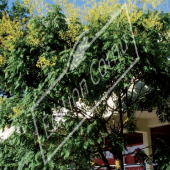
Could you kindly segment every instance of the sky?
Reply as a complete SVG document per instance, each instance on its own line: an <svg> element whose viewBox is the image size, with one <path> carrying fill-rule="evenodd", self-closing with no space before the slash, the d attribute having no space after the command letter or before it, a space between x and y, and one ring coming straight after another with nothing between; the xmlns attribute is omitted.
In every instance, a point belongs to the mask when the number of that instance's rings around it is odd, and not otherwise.
<svg viewBox="0 0 170 170"><path fill-rule="evenodd" d="M16 0L8 0L9 7L11 7L13 2ZM44 0L50 4L54 4L52 0ZM78 0L77 5L82 5L82 3L83 5L82 0ZM70 2L73 2L73 0L70 0Z"/></svg>
<svg viewBox="0 0 170 170"><path fill-rule="evenodd" d="M80 6L83 4L83 0L77 0L76 4ZM13 2L16 0L8 0L9 6L11 7ZM50 4L54 4L52 0L44 0ZM68 0L71 2L73 2L73 0ZM99 1L101 0L96 0Z"/></svg>
<svg viewBox="0 0 170 170"><path fill-rule="evenodd" d="M161 10L162 8L164 12L170 12L170 0L163 0L168 2L169 3L164 5L161 7ZM83 0L76 0L76 4L80 6L83 5ZM9 7L11 7L13 2L16 0L8 0ZM44 0L50 4L54 4L52 0ZM127 0L120 0L121 4L122 3ZM72 2L75 0L70 0L68 1ZM97 2L100 2L100 0L97 0Z"/></svg>

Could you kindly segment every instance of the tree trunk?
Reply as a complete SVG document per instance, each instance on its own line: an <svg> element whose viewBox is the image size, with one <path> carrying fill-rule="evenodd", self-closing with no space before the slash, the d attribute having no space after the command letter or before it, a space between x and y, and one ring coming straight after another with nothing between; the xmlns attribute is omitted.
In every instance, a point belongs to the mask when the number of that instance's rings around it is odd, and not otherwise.
<svg viewBox="0 0 170 170"><path fill-rule="evenodd" d="M98 146L99 152L102 158L102 159L106 166L108 170L112 170L112 168L111 168L107 159L103 153L102 149L99 143Z"/></svg>
<svg viewBox="0 0 170 170"><path fill-rule="evenodd" d="M124 127L123 120L122 105L121 94L119 94L118 101L119 105L119 109L120 123L120 135L123 136L123 131ZM116 162L116 170L124 170L124 166L123 159L122 150L118 151L118 152L116 156L116 159L117 157L115 164Z"/></svg>

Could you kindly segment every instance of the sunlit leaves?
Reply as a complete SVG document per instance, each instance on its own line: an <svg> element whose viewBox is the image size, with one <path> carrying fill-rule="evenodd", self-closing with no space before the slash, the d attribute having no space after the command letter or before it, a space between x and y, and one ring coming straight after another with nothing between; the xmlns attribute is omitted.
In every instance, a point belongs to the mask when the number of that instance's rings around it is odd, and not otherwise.
<svg viewBox="0 0 170 170"><path fill-rule="evenodd" d="M138 8L137 3L130 2L126 5L129 11L129 15L140 58L140 60L130 71L117 85L112 92L114 99L114 109L107 106L107 100L102 103L95 109L93 114L89 115L81 126L69 139L63 146L59 152L51 159L48 165L44 166L39 147L37 135L32 118L32 114L30 110L49 87L53 87L49 93L39 104L35 109L34 112L45 154L50 155L80 122L89 109L94 107L97 102L120 77L124 72L133 62L136 57L134 47L134 42L130 34L129 24L127 16L126 10L122 10L120 14L85 52L85 56L82 62L76 60L81 58L77 52L72 61L77 62L72 70L68 69L60 81L53 86L57 79L69 65L68 60L72 49L78 37L84 30L88 30L88 42L94 38L96 34L122 5L115 0L102 1L99 3L92 1L87 1L83 7L78 7L68 1L59 1L57 6L54 5L49 8L45 1L25 0L23 6L30 11L31 18L18 18L12 19L5 13L0 21L1 30L0 31L1 50L0 57L0 73L1 87L7 94L0 98L0 112L1 128L13 126L17 127L17 133L14 133L10 138L0 145L0 151L6 156L0 155L0 168L27 169L66 169L70 168L81 169L91 169L94 165L92 162L95 156L99 156L102 152L98 150L105 147L112 148L112 152L117 159L121 155L126 143L126 140L123 133L125 129L133 133L136 129L136 121L134 113L139 109L151 111L152 109L157 108L157 114L160 120L165 121L167 120L169 113L166 103L169 95L169 63L167 59L169 56L169 37L167 36L169 31L169 15L152 10L147 11L142 8ZM52 110L55 106L58 108L66 107L69 113L64 117L64 121L57 124L54 129L52 122ZM149 90L142 90L135 88L135 94L128 90L135 81L139 81L145 83ZM82 95L78 96L73 96L73 91L76 87L80 92L87 89L79 87L83 79L87 83L88 91ZM48 118L46 123L51 128L46 131L52 134L50 139L47 139L42 118L47 114ZM75 106L73 99L83 102L85 111ZM117 115L125 116L128 111L128 118L122 117L123 126L118 119L112 120ZM128 47L126 55L121 48L121 44L126 49L126 42ZM109 114L114 113L109 122L105 116ZM108 137L108 144L104 143L103 137ZM44 8L41 13L40 8ZM59 5L62 5L62 11Z"/></svg>

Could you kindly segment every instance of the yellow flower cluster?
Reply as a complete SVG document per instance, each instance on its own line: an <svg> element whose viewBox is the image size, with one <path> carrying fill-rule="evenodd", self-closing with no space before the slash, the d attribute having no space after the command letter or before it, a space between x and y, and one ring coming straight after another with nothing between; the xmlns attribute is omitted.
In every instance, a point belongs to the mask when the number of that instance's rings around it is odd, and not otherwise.
<svg viewBox="0 0 170 170"><path fill-rule="evenodd" d="M5 65L6 59L6 54L4 52L4 55L0 55L0 67L4 65Z"/></svg>
<svg viewBox="0 0 170 170"><path fill-rule="evenodd" d="M14 113L18 115L19 113L20 115L20 108L18 107L13 107L12 110Z"/></svg>
<svg viewBox="0 0 170 170"><path fill-rule="evenodd" d="M72 40L70 41L75 42L78 38L78 37L80 34L80 26L78 24L74 23L70 24L68 26L68 31L63 32L65 31L59 31L59 34L62 39L67 41L68 40Z"/></svg>
<svg viewBox="0 0 170 170"><path fill-rule="evenodd" d="M15 118L21 115L24 109L24 106L22 106L22 107L17 104L17 106L12 108L12 110L14 114L9 115L10 118Z"/></svg>
<svg viewBox="0 0 170 170"><path fill-rule="evenodd" d="M120 9L121 4L120 6L119 0L102 0L98 3L97 0L86 0L86 1L83 7L76 7L75 3L71 4L66 0L60 1L62 0L53 0L61 5L63 5L63 8L66 14L68 21L76 21L77 18L81 18L81 21L85 23L92 23L93 25L98 24L98 21L102 22L106 22L109 18L109 17L113 16L118 9ZM142 10L138 12L135 11L138 7L138 3L140 3L143 5L143 9L146 10L148 7L148 5L155 9L162 3L164 3L164 0L127 0L127 6L129 13L131 22L133 23L137 21L144 13ZM75 37L76 37L79 30L75 25L76 24L70 22L71 26L69 26L70 32L65 33L61 32L60 34L63 39L65 39L70 36ZM144 21L149 27L152 27L157 25L157 27L161 27L161 24L159 23L158 18L154 18L152 15L149 19ZM122 17L126 14L121 13ZM119 20L123 19L120 16ZM84 29L87 30L86 26Z"/></svg>
<svg viewBox="0 0 170 170"><path fill-rule="evenodd" d="M139 1L143 4L143 9L147 9L148 7L149 4L153 9L156 9L160 4L165 3L166 0L141 0L143 1Z"/></svg>
<svg viewBox="0 0 170 170"><path fill-rule="evenodd" d="M23 36L22 26L22 21L20 21L17 17L16 19L12 21L8 15L4 13L1 20L0 21L0 38L1 46L5 49L11 51L13 50L13 45L11 44L17 40L15 39L19 39L18 38ZM23 23L24 21L26 19L23 19Z"/></svg>
<svg viewBox="0 0 170 170"><path fill-rule="evenodd" d="M39 68L45 68L43 67L48 66L52 67L56 65L56 63L57 57L55 56L52 61L52 62L48 60L44 57L42 57L40 56L38 61L37 62L36 66Z"/></svg>
<svg viewBox="0 0 170 170"><path fill-rule="evenodd" d="M5 100L5 98L4 98L0 96L0 106Z"/></svg>
<svg viewBox="0 0 170 170"><path fill-rule="evenodd" d="M157 29L161 29L163 25L160 21L160 18L157 13L156 16L153 12L149 17L148 19L144 19L143 25L149 28L157 27L155 28Z"/></svg>
<svg viewBox="0 0 170 170"><path fill-rule="evenodd" d="M61 38L65 40L67 40L71 39L72 42L75 42L77 40L79 35L80 35L80 26L81 25L77 24L77 21L81 18L80 11L81 11L80 7L76 6L76 5L71 3L67 0L62 0L64 1L57 0L59 1L54 1L58 4L62 6L65 14L67 18L66 20L68 24L68 31L65 32L61 31L59 33Z"/></svg>
<svg viewBox="0 0 170 170"><path fill-rule="evenodd" d="M34 11L34 7L32 3L28 3L30 2L27 0L22 0L22 1L27 9L28 9L30 14L32 15Z"/></svg>
<svg viewBox="0 0 170 170"><path fill-rule="evenodd" d="M109 15L111 17L115 12L116 10L117 12L118 6L118 0L114 0L100 1L98 4L96 0L91 0L93 1L88 0L86 4L85 4L82 12L83 14L84 20L85 22L89 22L94 24L100 20L101 22L105 22L108 21L109 17L108 19Z"/></svg>
<svg viewBox="0 0 170 170"><path fill-rule="evenodd" d="M32 45L39 46L40 45L42 40L41 41L39 34L38 36L39 29L34 29L34 24L31 22L30 21L27 25L28 31L29 29L27 36L26 34L27 43Z"/></svg>
<svg viewBox="0 0 170 170"><path fill-rule="evenodd" d="M131 23L135 23L140 17L143 17L141 16L145 13L141 10L138 12L132 12L130 15L130 19Z"/></svg>
<svg viewBox="0 0 170 170"><path fill-rule="evenodd" d="M67 0L62 0L64 1L58 0L53 0L62 6L66 15L68 24L68 31L64 32L60 31L59 33L62 39L66 40L71 39L72 42L75 42L80 34L80 25L76 23L79 21L83 23L91 23L94 25L95 23L98 24L98 21L106 22L109 19L108 16L112 16L112 14L116 11L118 2L118 0L112 0L102 1L98 4L95 0L86 0L86 2L84 6L83 7L79 7L75 5L77 3L71 3ZM86 24L84 24L84 30L88 30L88 28Z"/></svg>
<svg viewBox="0 0 170 170"><path fill-rule="evenodd" d="M50 6L49 4L44 1L46 0L22 0L22 1L25 6L29 11L31 15L45 16L47 12L51 11L50 10Z"/></svg>

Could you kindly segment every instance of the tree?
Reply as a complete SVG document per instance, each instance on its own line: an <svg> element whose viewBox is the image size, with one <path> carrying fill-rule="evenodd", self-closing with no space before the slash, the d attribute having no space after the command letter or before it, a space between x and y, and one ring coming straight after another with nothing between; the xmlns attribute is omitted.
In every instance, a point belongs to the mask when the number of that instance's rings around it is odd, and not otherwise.
<svg viewBox="0 0 170 170"><path fill-rule="evenodd" d="M19 0L15 0L15 2L14 2L10 11L10 16L12 20L16 19L17 18L21 20L24 18L26 19L27 18L28 20L29 16L29 11L24 5L24 4L19 2Z"/></svg>
<svg viewBox="0 0 170 170"><path fill-rule="evenodd" d="M0 18L2 18L2 12L7 11L7 0L1 0L0 3Z"/></svg>
<svg viewBox="0 0 170 170"><path fill-rule="evenodd" d="M13 4L10 10L9 9L7 5L7 1L3 1L1 7L1 17L0 24L1 28L0 35L0 65L1 67L4 66L8 56L11 51L12 51L13 47L13 42L18 38L23 36L25 31L24 25L26 24L30 17L29 12L22 2L21 4L18 0L16 0ZM12 95L9 92L4 89L2 89L0 94L9 97Z"/></svg>
<svg viewBox="0 0 170 170"><path fill-rule="evenodd" d="M161 169L161 170L165 169L169 169L170 167L170 161L169 161L170 156L169 152L170 154L170 148L163 140L158 138L158 139L154 141L153 145L153 149L155 150L154 154L155 158L155 163L156 161L157 165L155 168L156 169Z"/></svg>
<svg viewBox="0 0 170 170"><path fill-rule="evenodd" d="M122 152L126 147L127 142L124 132L124 128L129 132L135 132L136 128L136 123L135 112L138 110L148 110L157 109L158 118L163 122L169 119L170 115L169 111L170 63L168 59L169 55L169 14L161 13L155 10L143 10L130 3L128 5L132 25L140 59L136 64L117 85L113 88L115 83L136 59L136 55L135 51L133 38L130 31L126 10L122 10L119 15L90 46L89 44L100 30L105 26L112 16L114 11L120 9L120 5L112 1L103 2L98 5L94 1L89 10L87 15L83 10L81 19L77 11L72 9L73 15L69 15L69 9L68 14L64 15L59 6L53 6L53 9L45 16L34 16L26 25L24 33L12 42L13 49L7 53L6 62L1 66L1 73L0 78L2 83L0 89L5 88L12 96L9 98L1 98L0 105L0 112L1 128L15 126L17 130L6 140L1 143L0 167L4 169L57 169L62 170L70 168L81 169L93 169L95 165L93 159L100 156L104 163L101 167L107 167L108 170L114 169L109 164L103 151L110 150L116 159L117 169L123 169ZM61 80L39 104L34 110L34 115L37 125L42 146L47 157L51 154L74 129L81 122L81 126L71 135L69 139L51 159L48 164L44 166L32 118L31 109L47 88L55 83L56 78L60 76L65 70L65 68L68 68ZM55 108L55 112L67 110L62 121L55 123L52 117L52 109ZM77 45L75 52L69 63L70 54L78 35L88 28L89 30ZM103 138L108 137L108 144L104 143ZM83 51L85 52L84 58L80 58ZM66 20L66 15L71 17ZM3 53L6 49L2 46ZM70 7L67 3L65 8ZM51 135L49 139L47 135ZM100 101L97 106L97 101ZM90 109L92 113L89 114ZM45 126L49 124L48 128Z"/></svg>

